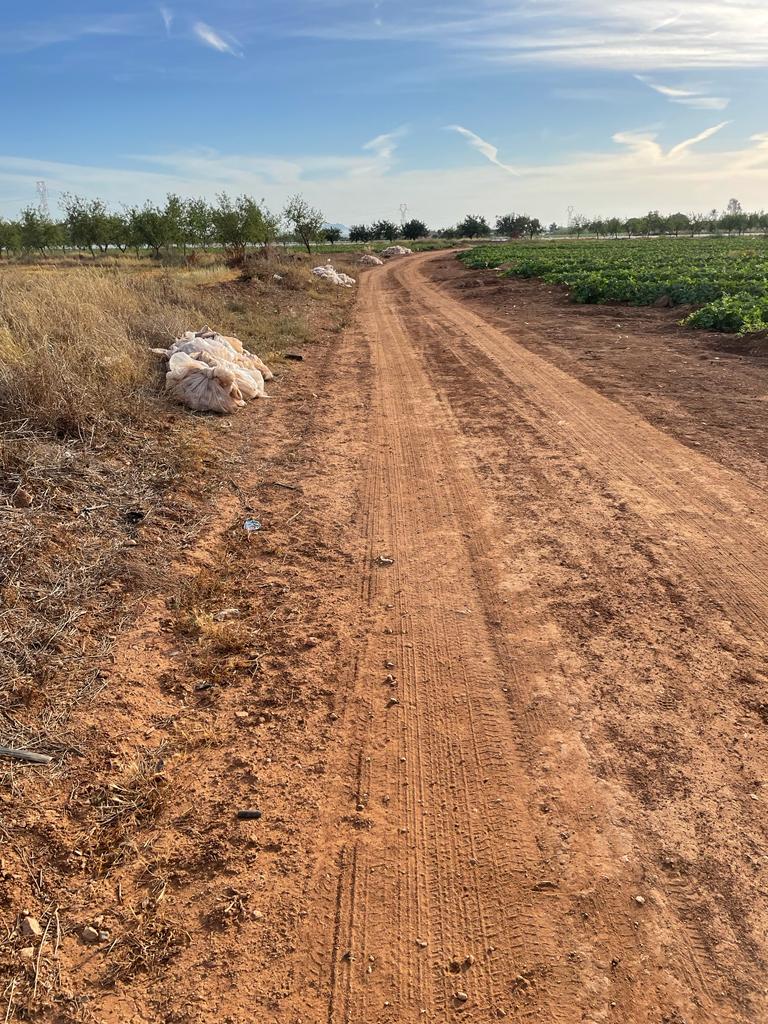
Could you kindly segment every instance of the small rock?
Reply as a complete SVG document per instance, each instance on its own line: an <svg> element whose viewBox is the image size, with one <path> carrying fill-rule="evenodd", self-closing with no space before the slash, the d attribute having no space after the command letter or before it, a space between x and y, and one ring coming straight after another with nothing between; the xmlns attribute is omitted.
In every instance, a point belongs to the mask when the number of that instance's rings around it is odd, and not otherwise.
<svg viewBox="0 0 768 1024"><path fill-rule="evenodd" d="M331 712L328 717L330 721L334 722L338 720L339 716L335 712Z"/></svg>
<svg viewBox="0 0 768 1024"><path fill-rule="evenodd" d="M425 940L421 939L417 939L416 944L418 948L423 949L427 948L428 944Z"/></svg>
<svg viewBox="0 0 768 1024"><path fill-rule="evenodd" d="M81 933L81 937L86 944L98 944L100 940L100 932L95 928L89 925L89 926L84 927Z"/></svg>
<svg viewBox="0 0 768 1024"><path fill-rule="evenodd" d="M244 720L250 717L250 712L243 710L235 711L235 717L241 720Z"/></svg>
<svg viewBox="0 0 768 1024"><path fill-rule="evenodd" d="M387 669L393 669L395 668L395 664L391 660L387 660L386 662L385 660L384 667Z"/></svg>
<svg viewBox="0 0 768 1024"><path fill-rule="evenodd" d="M396 706L400 704L400 703L398 699L399 698L393 697L387 702L387 708L391 707Z"/></svg>
<svg viewBox="0 0 768 1024"><path fill-rule="evenodd" d="M43 933L42 927L37 919L31 916L24 917L21 927L21 933L24 938L40 938Z"/></svg>
<svg viewBox="0 0 768 1024"><path fill-rule="evenodd" d="M13 496L13 503L16 508L27 508L31 506L33 501L33 497L31 493L21 487L16 490Z"/></svg>
<svg viewBox="0 0 768 1024"><path fill-rule="evenodd" d="M461 967L465 970L467 970L472 967L475 962L475 957L471 954L466 956Z"/></svg>
<svg viewBox="0 0 768 1024"><path fill-rule="evenodd" d="M123 546L127 547L131 547L138 546L138 542L134 539L128 539L124 541Z"/></svg>
<svg viewBox="0 0 768 1024"><path fill-rule="evenodd" d="M638 895L634 897L634 899L635 903L641 906L645 905L646 901L644 897L640 895Z"/></svg>
<svg viewBox="0 0 768 1024"><path fill-rule="evenodd" d="M297 361L304 361L304 355L299 353L291 352L286 352L284 358L288 360Z"/></svg>
<svg viewBox="0 0 768 1024"><path fill-rule="evenodd" d="M393 686L396 682L396 677L390 673L385 678L385 683Z"/></svg>
<svg viewBox="0 0 768 1024"><path fill-rule="evenodd" d="M240 609L235 607L227 608L220 611L214 616L215 622L221 622L241 617L241 613Z"/></svg>
<svg viewBox="0 0 768 1024"><path fill-rule="evenodd" d="M25 960L31 960L34 958L35 950L33 946L28 946L20 949L20 957Z"/></svg>
<svg viewBox="0 0 768 1024"><path fill-rule="evenodd" d="M319 637L311 636L306 639L306 646L310 648L318 646L320 642Z"/></svg>
<svg viewBox="0 0 768 1024"><path fill-rule="evenodd" d="M109 931L101 929L98 934L99 942L105 942L109 941L110 935Z"/></svg>
<svg viewBox="0 0 768 1024"><path fill-rule="evenodd" d="M365 806L367 806L363 803L361 802L356 805L356 809L358 812L362 812L365 810Z"/></svg>
<svg viewBox="0 0 768 1024"><path fill-rule="evenodd" d="M468 994L462 991L457 991L454 996L455 1000L459 1003L463 1003L467 1002L468 998Z"/></svg>
<svg viewBox="0 0 768 1024"><path fill-rule="evenodd" d="M104 921L104 914L99 914L93 919L92 923L95 927L100 928Z"/></svg>

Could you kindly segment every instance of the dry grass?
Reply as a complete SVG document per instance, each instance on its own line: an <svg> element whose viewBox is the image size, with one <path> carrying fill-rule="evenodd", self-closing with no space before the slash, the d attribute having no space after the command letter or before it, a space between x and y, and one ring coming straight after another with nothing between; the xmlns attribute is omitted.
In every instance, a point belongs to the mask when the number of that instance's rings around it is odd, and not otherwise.
<svg viewBox="0 0 768 1024"><path fill-rule="evenodd" d="M44 270L33 273L19 269L5 272L0 279L0 417L65 436L82 436L101 425L135 422L147 413L146 396L157 391L160 379L158 362L149 351L150 347L166 345L169 338L205 319L205 315L170 278L122 274L98 269L68 271Z"/></svg>

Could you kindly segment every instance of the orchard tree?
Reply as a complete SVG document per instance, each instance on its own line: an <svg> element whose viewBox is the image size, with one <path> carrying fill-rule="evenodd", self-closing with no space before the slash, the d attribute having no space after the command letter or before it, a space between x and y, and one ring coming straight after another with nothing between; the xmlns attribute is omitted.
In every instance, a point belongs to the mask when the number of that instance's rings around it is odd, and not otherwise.
<svg viewBox="0 0 768 1024"><path fill-rule="evenodd" d="M373 237L376 239L383 239L393 242L400 236L400 229L398 225L391 221L385 219L375 222L372 226Z"/></svg>
<svg viewBox="0 0 768 1024"><path fill-rule="evenodd" d="M349 240L352 242L367 242L372 240L374 236L372 228L371 228L366 225L351 225L349 233Z"/></svg>
<svg viewBox="0 0 768 1024"><path fill-rule="evenodd" d="M587 216L580 214L575 214L571 219L569 226L569 231L577 236L575 237L580 237L583 232L588 229L590 222L589 218Z"/></svg>
<svg viewBox="0 0 768 1024"><path fill-rule="evenodd" d="M184 234L190 244L207 251L215 238L215 227L212 208L206 200L202 199L185 201L183 213L184 225Z"/></svg>
<svg viewBox="0 0 768 1024"><path fill-rule="evenodd" d="M20 224L15 221L10 221L0 218L0 257L4 253L8 256L12 252L18 252L21 248L21 231Z"/></svg>
<svg viewBox="0 0 768 1024"><path fill-rule="evenodd" d="M458 224L456 229L459 237L471 238L478 237L488 237L491 233L491 227L483 215L468 215Z"/></svg>
<svg viewBox="0 0 768 1024"><path fill-rule="evenodd" d="M20 241L22 249L28 252L36 250L43 256L46 250L57 243L59 236L56 225L48 217L43 215L35 208L30 206L22 210L20 225Z"/></svg>
<svg viewBox="0 0 768 1024"><path fill-rule="evenodd" d="M275 240L280 221L264 207L248 196L242 195L233 199L226 193L221 193L217 198L219 204L210 211L215 232L215 240L236 259L242 259L249 245L259 244L266 247Z"/></svg>
<svg viewBox="0 0 768 1024"><path fill-rule="evenodd" d="M283 216L290 226L295 236L305 247L311 255L311 244L319 239L324 221L324 217L320 210L314 208L299 194L295 194L287 202L283 212Z"/></svg>
<svg viewBox="0 0 768 1024"><path fill-rule="evenodd" d="M414 218L406 222L402 226L402 234L404 238L411 241L426 237L429 233L427 226L423 221Z"/></svg>
<svg viewBox="0 0 768 1024"><path fill-rule="evenodd" d="M110 244L109 212L106 203L99 199L87 199L65 192L60 203L65 215L65 222L70 243L75 247L81 249L88 249L95 258L96 250L106 253Z"/></svg>
<svg viewBox="0 0 768 1024"><path fill-rule="evenodd" d="M167 224L163 209L147 200L143 206L130 208L128 212L129 231L131 242L137 252L142 248L149 248L155 258L159 258L162 249L168 245Z"/></svg>
<svg viewBox="0 0 768 1024"><path fill-rule="evenodd" d="M680 232L690 228L690 220L688 216L681 212L677 212L668 216L665 220L665 224L666 230L678 237Z"/></svg>
<svg viewBox="0 0 768 1024"><path fill-rule="evenodd" d="M495 233L507 237L513 238L522 237L528 230L529 218L525 215L510 214L500 215L496 217Z"/></svg>
<svg viewBox="0 0 768 1024"><path fill-rule="evenodd" d="M333 226L327 226L322 229L322 237L325 242L333 244L337 243L341 240L342 233L340 228Z"/></svg>

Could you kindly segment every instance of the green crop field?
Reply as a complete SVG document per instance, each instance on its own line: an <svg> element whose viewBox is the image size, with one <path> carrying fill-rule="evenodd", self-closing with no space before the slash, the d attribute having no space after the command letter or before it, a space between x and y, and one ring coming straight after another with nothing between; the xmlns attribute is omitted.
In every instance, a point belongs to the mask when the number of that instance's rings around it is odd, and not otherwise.
<svg viewBox="0 0 768 1024"><path fill-rule="evenodd" d="M480 245L458 256L469 268L498 268L503 275L534 278L566 286L574 303L620 303L648 306L665 299L673 306L696 307L681 321L688 326L744 334L768 331L768 239L763 237L716 238L696 239L673 238L603 241L592 240L536 243L518 242L501 245Z"/></svg>

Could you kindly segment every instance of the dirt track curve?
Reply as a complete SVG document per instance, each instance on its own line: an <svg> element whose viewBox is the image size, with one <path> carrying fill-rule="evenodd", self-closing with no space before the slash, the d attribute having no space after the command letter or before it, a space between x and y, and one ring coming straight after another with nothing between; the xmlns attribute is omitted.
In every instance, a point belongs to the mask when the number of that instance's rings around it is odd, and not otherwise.
<svg viewBox="0 0 768 1024"><path fill-rule="evenodd" d="M320 860L306 894L306 916L290 993L278 1017L310 1024L403 1024L420 1021L685 1024L768 1021L765 966L768 794L765 789L768 670L765 641L768 604L768 497L739 474L691 449L514 342L514 325L502 332L428 281L429 256L419 256L371 272L361 283L357 324L345 340L339 366L370 358L371 392L367 462L360 511L363 539L357 573L366 640L349 675ZM354 399L340 375L336 403Z"/></svg>

